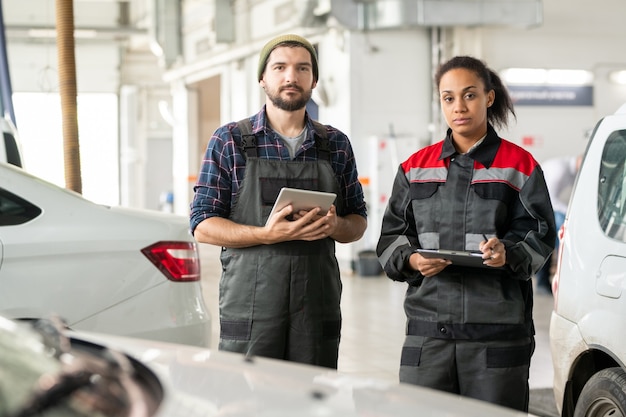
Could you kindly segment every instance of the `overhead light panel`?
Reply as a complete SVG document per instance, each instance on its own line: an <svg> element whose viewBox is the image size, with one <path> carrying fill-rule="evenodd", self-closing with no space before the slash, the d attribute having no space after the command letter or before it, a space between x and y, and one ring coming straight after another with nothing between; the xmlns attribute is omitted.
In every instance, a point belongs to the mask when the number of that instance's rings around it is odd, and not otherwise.
<svg viewBox="0 0 626 417"><path fill-rule="evenodd" d="M626 85L626 70L619 70L617 71L612 71L609 75L610 82L621 85Z"/></svg>
<svg viewBox="0 0 626 417"><path fill-rule="evenodd" d="M28 36L32 38L57 38L57 31L54 29L50 29L40 28L38 29L30 29L28 32ZM92 29L76 29L74 32L74 37L81 39L95 39L98 34L96 30Z"/></svg>
<svg viewBox="0 0 626 417"><path fill-rule="evenodd" d="M519 85L591 85L593 81L593 75L590 71L571 69L553 69L531 68L510 68L500 72L505 84Z"/></svg>

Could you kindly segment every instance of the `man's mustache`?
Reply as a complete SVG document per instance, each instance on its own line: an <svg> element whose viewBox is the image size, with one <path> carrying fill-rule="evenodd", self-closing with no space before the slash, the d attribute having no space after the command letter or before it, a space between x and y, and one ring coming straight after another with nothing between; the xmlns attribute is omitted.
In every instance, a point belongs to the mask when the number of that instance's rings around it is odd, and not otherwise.
<svg viewBox="0 0 626 417"><path fill-rule="evenodd" d="M288 84L286 85L281 87L280 90L281 91L283 91L285 89L295 89L299 91L299 92L303 92L303 89L297 85L295 84Z"/></svg>

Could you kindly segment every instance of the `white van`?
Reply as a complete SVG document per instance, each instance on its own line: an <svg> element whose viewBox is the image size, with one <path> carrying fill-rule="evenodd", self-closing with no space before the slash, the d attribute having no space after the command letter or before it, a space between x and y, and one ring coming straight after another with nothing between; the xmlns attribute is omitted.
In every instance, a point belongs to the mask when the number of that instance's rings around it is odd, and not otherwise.
<svg viewBox="0 0 626 417"><path fill-rule="evenodd" d="M3 137L0 141L0 162L6 162L22 168L23 163L19 141L16 128L10 121L4 118L0 117L0 123L2 126Z"/></svg>
<svg viewBox="0 0 626 417"><path fill-rule="evenodd" d="M561 244L556 274L553 281L554 305L550 326L550 341L554 371L554 392L557 408L563 417L578 416L626 416L626 103L613 115L607 116L598 122L589 141L570 201L567 216L560 232Z"/></svg>

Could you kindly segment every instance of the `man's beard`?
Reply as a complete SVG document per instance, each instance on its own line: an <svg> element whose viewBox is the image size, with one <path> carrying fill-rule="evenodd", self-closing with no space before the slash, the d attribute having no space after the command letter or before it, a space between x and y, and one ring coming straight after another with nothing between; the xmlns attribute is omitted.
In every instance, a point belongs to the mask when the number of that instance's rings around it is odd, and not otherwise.
<svg viewBox="0 0 626 417"><path fill-rule="evenodd" d="M300 98L294 99L290 99L284 100L280 95L280 88L277 94L267 93L270 100L276 107L282 110L289 111L296 111L301 109L305 107L307 103L310 99L312 95L312 90L304 91L302 88L290 85L284 87L297 88L302 94Z"/></svg>

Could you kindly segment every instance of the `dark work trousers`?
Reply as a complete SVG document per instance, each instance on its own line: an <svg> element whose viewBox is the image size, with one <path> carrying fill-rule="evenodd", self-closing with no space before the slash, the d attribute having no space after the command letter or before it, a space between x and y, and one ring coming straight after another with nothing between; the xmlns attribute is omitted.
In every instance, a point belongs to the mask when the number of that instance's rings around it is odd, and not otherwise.
<svg viewBox="0 0 626 417"><path fill-rule="evenodd" d="M297 241L235 249L223 248L221 258L223 270L219 288L220 310L220 336L219 349L334 368L337 364L341 324L340 301L342 287L333 239L327 238L313 242ZM282 186L312 189L340 194L333 170L327 160L309 162L279 161L248 157L245 175L230 218L237 223L262 226L265 222L278 189Z"/></svg>
<svg viewBox="0 0 626 417"><path fill-rule="evenodd" d="M529 394L528 380L531 354L534 350L534 338L509 341L481 341L438 339L419 336L407 336L403 347L400 371L400 381L416 385L424 386L481 400L526 412L528 408Z"/></svg>

